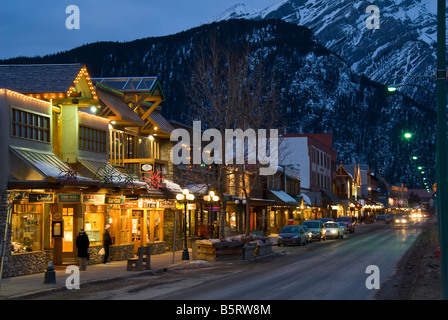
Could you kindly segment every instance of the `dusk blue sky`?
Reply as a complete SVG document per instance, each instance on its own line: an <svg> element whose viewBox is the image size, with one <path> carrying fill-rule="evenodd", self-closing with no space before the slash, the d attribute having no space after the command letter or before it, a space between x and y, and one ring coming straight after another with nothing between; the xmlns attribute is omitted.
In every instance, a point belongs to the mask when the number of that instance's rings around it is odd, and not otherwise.
<svg viewBox="0 0 448 320"><path fill-rule="evenodd" d="M204 24L218 14L236 4L243 3L254 9L262 9L272 4L280 2L280 0L169 0L162 1L150 0L68 0L11 0L2 2L0 9L0 59L22 56L32 56L50 54L71 49L84 44L100 41L131 41L136 39L173 34L182 31ZM80 11L80 29L67 29L65 25L66 20L69 15L65 12L68 5L77 5Z"/></svg>

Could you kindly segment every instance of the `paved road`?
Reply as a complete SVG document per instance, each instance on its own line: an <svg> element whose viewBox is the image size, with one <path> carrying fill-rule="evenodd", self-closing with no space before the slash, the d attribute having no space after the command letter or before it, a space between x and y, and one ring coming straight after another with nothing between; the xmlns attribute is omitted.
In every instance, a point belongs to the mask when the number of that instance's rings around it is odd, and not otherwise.
<svg viewBox="0 0 448 320"><path fill-rule="evenodd" d="M352 299L363 300L373 299L377 289L366 289L366 280L373 275L365 272L368 266L373 265L379 267L379 282L380 286L394 275L396 265L421 232L421 223L411 223L405 226L398 226L378 224L367 230L368 226L361 226L355 234L348 234L344 240L329 240L322 242L309 244L303 247L281 247L286 252L283 256L268 258L249 263L221 263L214 265L205 265L198 269L179 270L160 275L141 277L124 281L100 284L84 288L75 292L68 292L50 296L45 296L37 299L86 299L123 300L127 299L140 300L150 299L173 300L290 300L298 299L314 300L348 300Z"/></svg>
<svg viewBox="0 0 448 320"><path fill-rule="evenodd" d="M366 284L367 277L369 285L374 283L371 278L372 272L366 273L366 268L371 265L379 267L379 285L394 275L396 265L421 232L421 225L411 223L405 226L386 226L361 236L332 241L319 246L316 250L312 250L300 255L293 254L270 261L265 261L246 271L212 282L158 297L160 299L227 300L240 299L255 300L326 299L336 300L341 299L347 300L354 299L366 300L373 299L376 289L367 289Z"/></svg>

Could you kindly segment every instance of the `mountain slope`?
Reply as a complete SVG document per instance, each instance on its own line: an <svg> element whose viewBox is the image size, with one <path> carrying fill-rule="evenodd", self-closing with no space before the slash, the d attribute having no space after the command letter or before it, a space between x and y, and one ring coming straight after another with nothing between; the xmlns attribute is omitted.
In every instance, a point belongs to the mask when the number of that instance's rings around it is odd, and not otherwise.
<svg viewBox="0 0 448 320"><path fill-rule="evenodd" d="M285 0L259 11L248 8L241 10L241 6L236 8L238 15L232 13L232 8L226 11L226 15L217 15L216 20L234 17L257 20L264 19L281 19L288 22L305 26L311 29L320 43L343 58L357 74L363 74L373 80L384 84L403 83L415 83L433 90L435 86L435 80L424 76L432 77L435 73L436 65L435 47L436 43L436 1L420 0L386 0L376 3L360 0L343 1L323 0ZM412 86L405 86L402 90L422 103L433 101L434 94ZM370 4L377 4L379 11L379 29L370 29L366 27L366 21L371 14L367 9Z"/></svg>
<svg viewBox="0 0 448 320"><path fill-rule="evenodd" d="M281 107L278 113L289 132L331 132L334 136L334 147L338 153L339 161L350 163L366 163L392 183L421 184L421 177L414 171L414 164L410 159L411 151L424 155L427 165L434 163L434 145L435 121L434 112L399 93L390 96L383 86L353 72L345 61L318 43L309 29L278 20L230 20L199 27L171 36L142 39L126 43L100 42L87 45L65 52L38 58L23 58L11 59L0 63L61 63L80 62L85 63L92 77L119 76L158 76L167 100L163 105L163 114L169 119L188 123L188 104L186 92L194 63L196 50L203 45L203 40L216 31L219 42L242 46L250 43L252 62L262 62L268 82L273 77L280 91ZM419 133L416 141L406 144L401 141L401 134L404 129Z"/></svg>

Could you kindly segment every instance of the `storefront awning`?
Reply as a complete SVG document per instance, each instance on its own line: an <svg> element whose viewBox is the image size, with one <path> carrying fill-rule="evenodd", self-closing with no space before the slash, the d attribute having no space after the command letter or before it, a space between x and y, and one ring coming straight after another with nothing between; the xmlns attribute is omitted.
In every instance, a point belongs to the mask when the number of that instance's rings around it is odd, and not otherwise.
<svg viewBox="0 0 448 320"><path fill-rule="evenodd" d="M52 182L94 182L94 181L77 173L64 162L53 153L49 152L43 152L30 149L15 147L10 147L11 152L30 167L29 173L26 169L21 168L22 176L20 172L16 173L18 180L43 180L52 181L48 178L54 178ZM12 165L12 173L14 176L14 165ZM40 174L40 178L36 177ZM33 177L30 179L27 177Z"/></svg>
<svg viewBox="0 0 448 320"><path fill-rule="evenodd" d="M84 158L77 158L77 161L83 165L89 172L90 175L93 175L96 180L106 180L113 183L118 183L124 179L124 177L122 173L112 165L106 161L97 160Z"/></svg>
<svg viewBox="0 0 448 320"><path fill-rule="evenodd" d="M167 197L167 195L160 189L148 189L146 193L138 195L142 198L147 198L162 199L166 199Z"/></svg>
<svg viewBox="0 0 448 320"><path fill-rule="evenodd" d="M274 199L278 205L291 206L296 206L301 204L295 199L285 192L284 191L274 190L269 190L270 194L272 194Z"/></svg>
<svg viewBox="0 0 448 320"><path fill-rule="evenodd" d="M208 191L208 186L205 184L190 184L185 187L185 188L189 190L189 192L193 193L194 194L203 194L205 195Z"/></svg>
<svg viewBox="0 0 448 320"><path fill-rule="evenodd" d="M257 205L262 206L266 205L271 206L275 206L276 202L275 200L271 199L252 198L251 198L250 201L251 207L252 205L256 206Z"/></svg>
<svg viewBox="0 0 448 320"><path fill-rule="evenodd" d="M165 179L162 187L168 199L176 199L176 195L180 193L182 193L183 188L182 190L181 186L169 180L167 180Z"/></svg>
<svg viewBox="0 0 448 320"><path fill-rule="evenodd" d="M118 185L123 186L131 185L135 187L147 187L146 183L133 179L131 179L132 177L125 174L108 162L103 160L82 158L78 157L77 161L89 171L89 174L93 179L98 180L104 183L114 184Z"/></svg>

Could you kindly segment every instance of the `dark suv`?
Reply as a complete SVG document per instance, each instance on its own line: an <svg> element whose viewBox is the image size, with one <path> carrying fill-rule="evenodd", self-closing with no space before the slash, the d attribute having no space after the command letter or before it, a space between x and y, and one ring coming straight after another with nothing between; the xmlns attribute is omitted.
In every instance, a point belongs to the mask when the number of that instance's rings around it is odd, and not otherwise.
<svg viewBox="0 0 448 320"><path fill-rule="evenodd" d="M319 220L307 220L302 223L302 225L307 227L309 231L313 232L312 233L312 239L322 240L326 240L326 230L323 222Z"/></svg>

